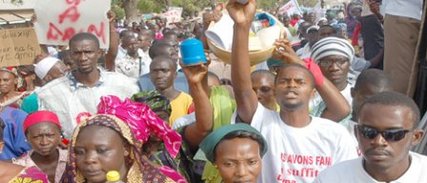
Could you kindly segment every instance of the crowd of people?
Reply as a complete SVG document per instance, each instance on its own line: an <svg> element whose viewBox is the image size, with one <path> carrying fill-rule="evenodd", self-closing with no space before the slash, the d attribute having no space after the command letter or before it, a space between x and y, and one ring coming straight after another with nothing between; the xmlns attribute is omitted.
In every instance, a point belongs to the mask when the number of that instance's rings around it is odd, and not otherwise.
<svg viewBox="0 0 427 183"><path fill-rule="evenodd" d="M127 182L132 183L188 182L227 183L244 182L275 183L319 183L352 182L356 183L399 182L406 183L427 182L427 175L422 173L427 166L427 156L410 150L424 139L424 131L420 127L420 119L423 115L412 99L417 71L417 65L414 59L416 42L420 28L423 3L419 0L400 1L354 0L343 10L309 11L302 15L269 13L281 22L284 37L277 38L271 58L256 65L251 65L249 45L257 4L255 0L249 0L246 4L233 0L229 0L225 6L219 6L204 13L200 22L193 22L191 26L176 23L170 26L161 18L119 27L114 12L107 13L110 23L110 41L108 50L101 49L98 38L90 33L82 32L74 35L67 46L40 45L45 52L35 58L35 65L0 68L0 182L81 183ZM218 21L226 11L234 23L230 61L224 61L210 51L204 33L210 23ZM207 62L193 65L184 65L179 43L188 38L197 38L203 42ZM112 172L118 174L119 180L110 180Z"/></svg>

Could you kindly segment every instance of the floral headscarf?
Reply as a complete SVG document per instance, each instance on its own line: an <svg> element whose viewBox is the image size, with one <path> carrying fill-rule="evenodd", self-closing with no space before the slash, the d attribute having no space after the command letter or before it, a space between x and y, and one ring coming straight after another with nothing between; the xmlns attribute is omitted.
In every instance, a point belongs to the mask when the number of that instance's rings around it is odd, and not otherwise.
<svg viewBox="0 0 427 183"><path fill-rule="evenodd" d="M158 138L163 140L166 149L170 154L174 159L178 153L181 146L182 140L181 135L172 129L161 119L151 110L149 106L145 104L132 101L130 99L126 99L122 102L118 97L114 96L103 96L98 106L98 114L110 114L116 116L127 123L135 136L135 138L143 143L147 142L150 136L150 133L153 133Z"/></svg>
<svg viewBox="0 0 427 183"><path fill-rule="evenodd" d="M1 67L0 70L1 71L7 72L12 74L16 77L18 82L16 86L16 89L18 89L22 87L24 83L24 82L22 78L18 73L18 72L17 68L12 66L7 66L9 67Z"/></svg>
<svg viewBox="0 0 427 183"><path fill-rule="evenodd" d="M153 90L149 91L142 91L133 95L132 98L132 100L138 102L147 104L153 111L163 111L170 115L172 110L171 107L169 99L168 99L159 92L156 90Z"/></svg>
<svg viewBox="0 0 427 183"><path fill-rule="evenodd" d="M123 121L117 117L112 115L104 114L99 114L92 116L90 116L82 120L76 128L74 132L70 143L69 160L67 163L67 167L62 179L61 182L68 183L84 183L85 179L82 174L77 168L76 163L76 155L73 150L76 144L76 141L79 134L85 127L94 125L106 127L114 130L120 134L125 141L129 144L130 148L129 156L126 157L126 160L129 164L129 169L127 175L126 175L128 183L155 183L159 182L163 183L174 182L173 180L168 177L158 168L153 165L145 158L140 154L141 145L140 141L136 140L132 134L134 133L129 126Z"/></svg>

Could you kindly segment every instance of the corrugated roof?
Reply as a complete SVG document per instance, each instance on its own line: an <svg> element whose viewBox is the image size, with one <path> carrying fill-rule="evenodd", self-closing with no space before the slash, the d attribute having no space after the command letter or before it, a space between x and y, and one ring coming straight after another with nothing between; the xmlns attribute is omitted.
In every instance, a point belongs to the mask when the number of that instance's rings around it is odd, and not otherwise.
<svg viewBox="0 0 427 183"><path fill-rule="evenodd" d="M34 11L32 10L0 10L0 25L6 24L10 24L25 23L26 21L30 21L32 16L34 13Z"/></svg>

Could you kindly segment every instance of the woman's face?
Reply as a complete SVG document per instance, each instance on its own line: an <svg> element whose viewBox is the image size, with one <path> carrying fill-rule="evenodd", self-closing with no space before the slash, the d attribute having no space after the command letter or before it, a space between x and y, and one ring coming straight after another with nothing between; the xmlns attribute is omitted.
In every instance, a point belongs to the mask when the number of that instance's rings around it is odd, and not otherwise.
<svg viewBox="0 0 427 183"><path fill-rule="evenodd" d="M57 148L61 141L60 130L55 124L47 122L43 122L32 126L28 128L26 136L28 141L31 145L32 149L33 147L34 152L42 156L47 156L55 154L57 152Z"/></svg>
<svg viewBox="0 0 427 183"><path fill-rule="evenodd" d="M76 156L76 164L78 169L89 183L104 183L106 180L106 175L108 171L114 170L119 172L122 178L127 175L127 169L125 163L125 156L129 154L129 152L125 153L126 150L123 138L115 131L107 127L93 125L82 128L77 138L76 144L74 148L74 152Z"/></svg>
<svg viewBox="0 0 427 183"><path fill-rule="evenodd" d="M0 71L0 91L2 94L6 94L15 90L16 88L17 81L16 77L12 73L4 71Z"/></svg>
<svg viewBox="0 0 427 183"><path fill-rule="evenodd" d="M225 183L244 182L255 183L261 171L262 163L260 155L260 148L258 142L248 138L235 138L233 139L225 140L219 143L216 148L216 158L215 163L224 182Z"/></svg>

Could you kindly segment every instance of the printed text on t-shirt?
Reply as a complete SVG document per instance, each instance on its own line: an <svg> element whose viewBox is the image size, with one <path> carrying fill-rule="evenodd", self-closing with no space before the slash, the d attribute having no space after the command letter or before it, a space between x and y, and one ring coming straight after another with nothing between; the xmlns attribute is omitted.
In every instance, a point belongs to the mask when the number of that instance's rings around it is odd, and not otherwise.
<svg viewBox="0 0 427 183"><path fill-rule="evenodd" d="M303 179L306 178L315 178L321 170L332 165L332 158L329 156L317 156L305 155L293 154L281 153L280 159L282 164L281 171L276 177L276 181L284 183L294 183L298 182L293 178L299 177Z"/></svg>

